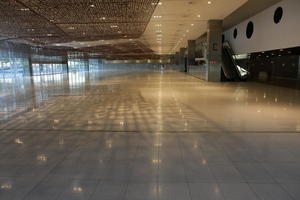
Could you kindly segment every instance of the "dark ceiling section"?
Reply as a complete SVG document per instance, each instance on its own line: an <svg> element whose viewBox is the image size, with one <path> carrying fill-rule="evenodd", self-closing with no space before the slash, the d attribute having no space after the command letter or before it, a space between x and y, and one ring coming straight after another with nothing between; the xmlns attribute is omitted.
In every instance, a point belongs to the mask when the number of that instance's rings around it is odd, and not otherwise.
<svg viewBox="0 0 300 200"><path fill-rule="evenodd" d="M225 18L223 22L223 26L225 30L230 28L253 16L264 10L269 7L281 1L282 0L248 0L245 4L231 14L227 17Z"/></svg>
<svg viewBox="0 0 300 200"><path fill-rule="evenodd" d="M117 39L130 39L139 38L144 32L159 1L160 0L50 0L0 0L0 40L5 40L42 45L50 45L56 43L64 43L76 41L87 41ZM127 48L132 48L134 55L136 50L134 45L128 45ZM113 55L113 50L120 51L116 48L109 50ZM148 51L147 46L143 51ZM122 49L122 44L118 47ZM128 53L132 49L127 49ZM100 47L101 53L103 50Z"/></svg>
<svg viewBox="0 0 300 200"><path fill-rule="evenodd" d="M131 57L129 58L145 57L149 57L153 56L154 52L149 48L142 43L137 41L133 42L128 42L116 44L107 45L103 45L85 48L79 49L81 51L94 53L98 53L103 56L107 58L114 58L121 59Z"/></svg>
<svg viewBox="0 0 300 200"><path fill-rule="evenodd" d="M16 1L12 0L7 0L5 1L0 1L0 33L3 37L11 39L17 39L24 38L28 40L32 40L36 38L47 37L48 34L56 34L54 35L65 34L60 30L53 24L44 18L39 16L27 8Z"/></svg>

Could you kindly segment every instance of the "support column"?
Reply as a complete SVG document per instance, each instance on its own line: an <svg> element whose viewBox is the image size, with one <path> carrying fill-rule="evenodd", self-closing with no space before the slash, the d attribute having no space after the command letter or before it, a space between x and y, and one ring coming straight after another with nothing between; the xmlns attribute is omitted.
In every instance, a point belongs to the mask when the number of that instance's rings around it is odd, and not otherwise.
<svg viewBox="0 0 300 200"><path fill-rule="evenodd" d="M68 59L68 55L67 54L63 56L62 57L63 71L63 73L69 73Z"/></svg>
<svg viewBox="0 0 300 200"><path fill-rule="evenodd" d="M175 65L178 66L179 66L179 58L180 60L179 56L180 58L179 52L176 52L175 55Z"/></svg>
<svg viewBox="0 0 300 200"><path fill-rule="evenodd" d="M185 72L185 64L186 64L185 62L186 48L180 48L179 57L179 67L180 71Z"/></svg>
<svg viewBox="0 0 300 200"><path fill-rule="evenodd" d="M89 72L89 59L87 55L84 55L83 61L84 65L84 70L87 72Z"/></svg>
<svg viewBox="0 0 300 200"><path fill-rule="evenodd" d="M298 80L300 80L300 57L299 55L298 64Z"/></svg>
<svg viewBox="0 0 300 200"><path fill-rule="evenodd" d="M189 40L188 43L188 48L187 53L188 51L187 59L188 57L187 62L187 66L189 72L189 66L195 65L196 51L196 41L194 40Z"/></svg>
<svg viewBox="0 0 300 200"><path fill-rule="evenodd" d="M31 53L29 53L28 56L28 70L29 71L25 70L25 74L31 76L33 76L33 72L32 63Z"/></svg>
<svg viewBox="0 0 300 200"><path fill-rule="evenodd" d="M208 21L207 42L207 57L208 61L207 66L208 66L207 73L207 81L216 82L220 82L221 80L221 76L222 56L222 34L223 30L222 25L222 20L210 20Z"/></svg>
<svg viewBox="0 0 300 200"><path fill-rule="evenodd" d="M98 60L99 66L99 70L103 71L103 60L99 58Z"/></svg>

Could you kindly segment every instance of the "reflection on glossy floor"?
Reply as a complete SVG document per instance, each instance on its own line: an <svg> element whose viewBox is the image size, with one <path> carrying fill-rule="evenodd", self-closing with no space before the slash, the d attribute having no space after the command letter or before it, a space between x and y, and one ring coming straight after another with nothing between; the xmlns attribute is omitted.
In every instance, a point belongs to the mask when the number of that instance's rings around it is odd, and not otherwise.
<svg viewBox="0 0 300 200"><path fill-rule="evenodd" d="M298 91L255 83L207 83L179 72L100 72L96 73L61 75L37 77L31 80L24 78L0 78L0 129L0 200L76 200L117 200L121 199L136 200L158 199L165 200L213 200L221 199L230 200L300 200L300 99Z"/></svg>

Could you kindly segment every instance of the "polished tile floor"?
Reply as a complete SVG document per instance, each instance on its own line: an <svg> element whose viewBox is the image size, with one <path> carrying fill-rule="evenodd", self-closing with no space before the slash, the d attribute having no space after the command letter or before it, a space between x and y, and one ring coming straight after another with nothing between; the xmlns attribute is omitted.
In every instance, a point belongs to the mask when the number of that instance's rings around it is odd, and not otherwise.
<svg viewBox="0 0 300 200"><path fill-rule="evenodd" d="M27 78L13 77L0 79L0 199L9 200L156 200L300 200L300 91L255 83L208 83L179 72L139 71L126 72L118 71L101 71L99 72Z"/></svg>

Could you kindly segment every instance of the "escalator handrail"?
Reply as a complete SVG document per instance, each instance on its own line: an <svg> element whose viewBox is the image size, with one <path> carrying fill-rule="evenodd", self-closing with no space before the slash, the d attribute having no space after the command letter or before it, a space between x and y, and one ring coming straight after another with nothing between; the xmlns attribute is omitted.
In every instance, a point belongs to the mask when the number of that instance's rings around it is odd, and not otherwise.
<svg viewBox="0 0 300 200"><path fill-rule="evenodd" d="M237 64L236 60L232 57L236 55L231 46L229 42L227 41L226 40L223 44L223 48L226 48L229 52L231 54L230 57L231 60L234 65L235 68L238 75L240 79L244 79L243 78L241 75L239 70L237 66L239 65Z"/></svg>

